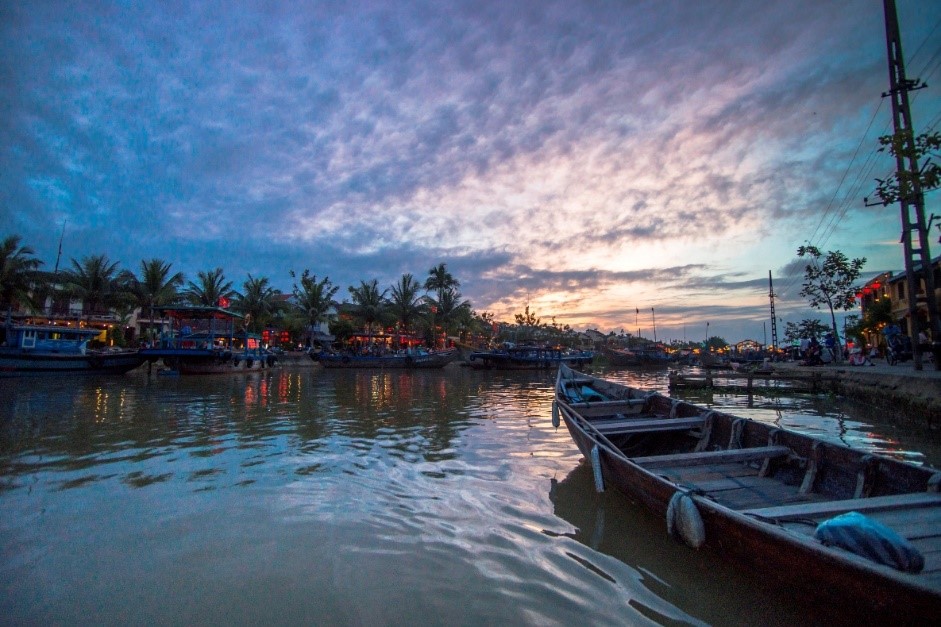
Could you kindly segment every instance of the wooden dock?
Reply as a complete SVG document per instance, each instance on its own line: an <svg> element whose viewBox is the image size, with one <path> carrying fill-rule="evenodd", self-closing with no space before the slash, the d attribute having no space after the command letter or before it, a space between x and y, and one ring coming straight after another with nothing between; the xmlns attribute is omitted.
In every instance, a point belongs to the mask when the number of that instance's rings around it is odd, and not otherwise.
<svg viewBox="0 0 941 627"><path fill-rule="evenodd" d="M814 394L839 392L840 378L834 374L815 371L760 371L746 372L724 371L720 373L711 372L704 375L692 376L682 375L675 371L671 371L669 377L669 390L682 389L706 389L751 395L755 393L794 392Z"/></svg>

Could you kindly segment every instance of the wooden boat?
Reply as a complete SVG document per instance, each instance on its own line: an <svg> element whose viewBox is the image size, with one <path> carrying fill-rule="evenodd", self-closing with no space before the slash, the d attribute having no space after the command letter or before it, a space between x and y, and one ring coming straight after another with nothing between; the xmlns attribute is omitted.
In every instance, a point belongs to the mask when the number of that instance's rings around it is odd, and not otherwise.
<svg viewBox="0 0 941 627"><path fill-rule="evenodd" d="M137 350L94 350L88 348L88 342L102 333L101 329L94 329L56 325L40 325L14 324L8 320L0 329L0 376L9 377L49 374L123 374L139 366L144 361Z"/></svg>
<svg viewBox="0 0 941 627"><path fill-rule="evenodd" d="M196 374L213 374L264 368L275 365L278 357L262 345L259 337L244 330L236 330L236 321L244 318L239 314L220 307L198 306L171 306L158 308L155 312L171 319L173 328L153 345L140 350L141 355L152 364L159 360L170 373L187 375Z"/></svg>
<svg viewBox="0 0 941 627"><path fill-rule="evenodd" d="M634 389L579 373L562 365L557 376L552 423L563 421L583 455L592 463L597 488L614 487L667 519L667 530L691 546L704 547L753 570L771 583L802 592L802 602L832 604L845 614L868 622L919 623L941 612L941 472L858 450L709 409L652 392Z"/></svg>
<svg viewBox="0 0 941 627"><path fill-rule="evenodd" d="M615 366L665 366L670 364L670 357L662 350L655 348L645 348L635 349L621 348L606 346L601 350L611 364Z"/></svg>
<svg viewBox="0 0 941 627"><path fill-rule="evenodd" d="M506 346L501 349L490 351L478 351L471 353L468 357L468 362L471 367L478 369L544 369L555 368L562 364L566 364L570 366L580 367L590 364L593 359L594 355L591 351L566 351L560 348L536 346Z"/></svg>
<svg viewBox="0 0 941 627"><path fill-rule="evenodd" d="M442 351L429 351L422 349L409 349L411 350L379 355L344 353L322 353L311 357L318 361L326 368L370 368L393 369L429 369L442 368L453 360L458 354L457 349Z"/></svg>

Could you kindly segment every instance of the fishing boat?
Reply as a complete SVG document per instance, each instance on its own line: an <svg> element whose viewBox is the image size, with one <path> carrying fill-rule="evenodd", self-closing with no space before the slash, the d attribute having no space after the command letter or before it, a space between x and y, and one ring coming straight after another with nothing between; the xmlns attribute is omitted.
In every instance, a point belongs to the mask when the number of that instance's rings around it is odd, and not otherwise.
<svg viewBox="0 0 941 627"><path fill-rule="evenodd" d="M859 450L696 405L656 393L623 386L561 366L557 374L552 424L564 423L578 447L592 466L596 490L613 487L665 519L668 532L694 549L702 547L754 571L765 581L800 592L805 600L833 605L849 620L851 616L875 623L916 624L941 613L941 471Z"/></svg>
<svg viewBox="0 0 941 627"><path fill-rule="evenodd" d="M453 360L458 354L458 350L454 349L439 351L431 351L421 348L410 349L382 354L367 354L347 352L337 353L322 352L313 357L326 368L371 368L394 369L429 369L442 368Z"/></svg>
<svg viewBox="0 0 941 627"><path fill-rule="evenodd" d="M470 354L467 360L470 366L476 369L507 369L511 370L530 369L544 369L555 368L562 364L577 367L584 367L592 362L594 355L592 351L570 351L555 347L506 345L502 348L490 351L477 351Z"/></svg>
<svg viewBox="0 0 941 627"><path fill-rule="evenodd" d="M667 366L670 362L670 358L668 354L661 349L656 347L636 348L634 349L606 346L601 350L612 366Z"/></svg>
<svg viewBox="0 0 941 627"><path fill-rule="evenodd" d="M0 327L0 376L7 377L48 374L123 374L142 364L142 358L136 350L124 350L118 349L96 350L88 348L88 343L103 332L99 329L53 325L15 324L9 320Z"/></svg>
<svg viewBox="0 0 941 627"><path fill-rule="evenodd" d="M160 362L165 369L161 372L184 375L225 373L270 367L277 363L277 355L263 347L260 337L245 330L236 328L236 322L243 320L243 316L221 307L209 306L172 306L156 308L154 312L171 320L171 329L151 345L139 350L143 358L152 363Z"/></svg>

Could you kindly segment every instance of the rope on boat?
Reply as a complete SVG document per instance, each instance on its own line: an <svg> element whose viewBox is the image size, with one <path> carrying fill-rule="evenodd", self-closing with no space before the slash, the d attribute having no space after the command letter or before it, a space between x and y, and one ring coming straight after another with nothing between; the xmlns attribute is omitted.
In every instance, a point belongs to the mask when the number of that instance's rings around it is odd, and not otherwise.
<svg viewBox="0 0 941 627"><path fill-rule="evenodd" d="M669 502L666 516L668 533L672 538L682 540L689 548L699 549L705 542L705 530L703 521L690 491L679 490L674 493Z"/></svg>
<svg viewBox="0 0 941 627"><path fill-rule="evenodd" d="M928 481L927 486L927 492L941 492L941 472L937 472L932 474Z"/></svg>
<svg viewBox="0 0 941 627"><path fill-rule="evenodd" d="M591 455L590 453L596 491L601 494L605 489L601 468L600 457L600 452L597 443L591 450Z"/></svg>
<svg viewBox="0 0 941 627"><path fill-rule="evenodd" d="M742 448L742 434L747 420L743 418L738 418L733 421L729 443L727 449L738 449Z"/></svg>
<svg viewBox="0 0 941 627"><path fill-rule="evenodd" d="M713 419L716 412L713 410L709 410L701 414L704 421L699 440L693 452L700 452L705 451L709 444L714 421Z"/></svg>
<svg viewBox="0 0 941 627"><path fill-rule="evenodd" d="M681 402L679 399L671 399L671 407L669 417L672 419L677 417L678 408Z"/></svg>
<svg viewBox="0 0 941 627"><path fill-rule="evenodd" d="M553 400L552 405L552 423L553 427L558 428L560 424L559 408L556 400Z"/></svg>

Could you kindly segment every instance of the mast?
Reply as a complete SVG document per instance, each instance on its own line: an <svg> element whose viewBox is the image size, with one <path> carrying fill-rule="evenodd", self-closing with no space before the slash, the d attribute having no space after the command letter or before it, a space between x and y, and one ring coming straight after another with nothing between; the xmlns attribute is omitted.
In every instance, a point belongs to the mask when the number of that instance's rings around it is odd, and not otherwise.
<svg viewBox="0 0 941 627"><path fill-rule="evenodd" d="M778 347L777 325L776 321L774 295L772 277L772 273L769 269L769 292L770 306L771 324L772 346L773 353L777 353Z"/></svg>

